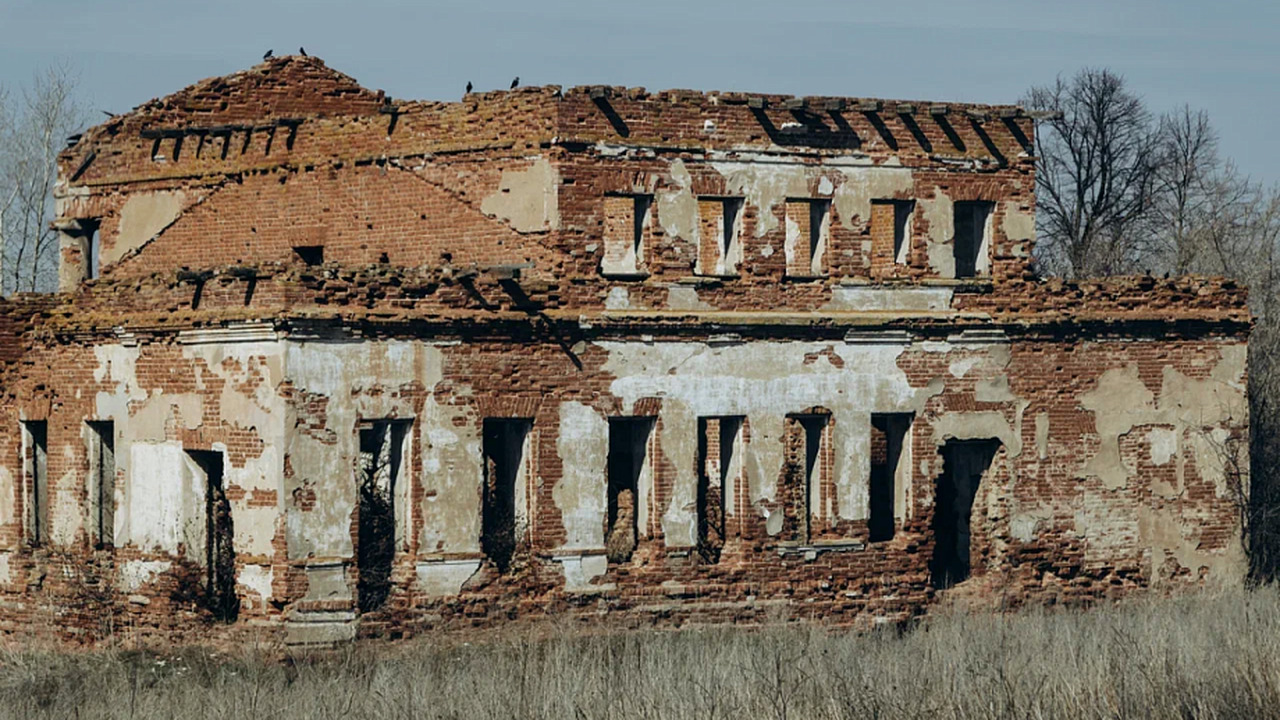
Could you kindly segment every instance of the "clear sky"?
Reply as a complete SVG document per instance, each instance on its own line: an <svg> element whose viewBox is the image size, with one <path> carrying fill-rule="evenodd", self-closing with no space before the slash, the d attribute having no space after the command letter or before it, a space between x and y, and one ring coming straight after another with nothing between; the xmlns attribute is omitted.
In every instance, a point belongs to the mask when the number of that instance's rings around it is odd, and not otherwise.
<svg viewBox="0 0 1280 720"><path fill-rule="evenodd" d="M1107 66L1123 74L1156 112L1186 104L1208 110L1222 138L1222 148L1244 171L1268 183L1280 182L1280 143L1271 129L1280 117L1280 2L1257 0L1058 0L946 0L858 2L835 0L649 0L623 3L604 0L202 0L0 0L0 85L16 87L42 66L64 59L78 70L83 92L94 108L120 112L206 77L228 73L255 64L269 47L281 55L302 47L369 87L384 89L395 98L457 99L469 79L480 89L505 88L515 74L526 84L597 84L863 96L945 101L1012 102L1027 88L1086 65Z"/></svg>

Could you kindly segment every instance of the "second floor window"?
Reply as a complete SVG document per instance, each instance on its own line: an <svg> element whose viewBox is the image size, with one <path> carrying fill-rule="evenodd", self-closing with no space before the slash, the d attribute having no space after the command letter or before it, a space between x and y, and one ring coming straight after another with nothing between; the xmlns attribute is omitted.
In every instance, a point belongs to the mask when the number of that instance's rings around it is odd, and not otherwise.
<svg viewBox="0 0 1280 720"><path fill-rule="evenodd" d="M827 252L830 234L830 199L791 199L786 202L786 234L785 247L787 275L795 277L817 277L825 275L827 270Z"/></svg>
<svg viewBox="0 0 1280 720"><path fill-rule="evenodd" d="M604 198L604 247L601 270L605 275L641 275L647 273L648 240L653 197L649 195L611 195Z"/></svg>
<svg viewBox="0 0 1280 720"><path fill-rule="evenodd" d="M966 201L954 203L954 231L953 248L956 279L990 275L990 220L994 204L987 202Z"/></svg>

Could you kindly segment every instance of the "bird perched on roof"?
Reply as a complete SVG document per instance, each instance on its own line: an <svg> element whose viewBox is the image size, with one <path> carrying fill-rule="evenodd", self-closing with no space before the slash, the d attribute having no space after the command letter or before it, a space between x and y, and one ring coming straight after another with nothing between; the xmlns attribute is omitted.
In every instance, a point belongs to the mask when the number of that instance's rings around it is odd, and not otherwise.
<svg viewBox="0 0 1280 720"><path fill-rule="evenodd" d="M519 82L519 76L516 76L512 81L510 85L510 89L514 89L518 86Z"/></svg>
<svg viewBox="0 0 1280 720"><path fill-rule="evenodd" d="M274 50L270 49L263 54L263 60L265 60L270 59L273 55L273 51Z"/></svg>
<svg viewBox="0 0 1280 720"><path fill-rule="evenodd" d="M305 50L305 48L300 46L299 49L299 54L304 57L308 57L308 55Z"/></svg>
<svg viewBox="0 0 1280 720"><path fill-rule="evenodd" d="M466 91L464 91L468 94L472 92L473 86L472 82L468 81L466 87Z"/></svg>

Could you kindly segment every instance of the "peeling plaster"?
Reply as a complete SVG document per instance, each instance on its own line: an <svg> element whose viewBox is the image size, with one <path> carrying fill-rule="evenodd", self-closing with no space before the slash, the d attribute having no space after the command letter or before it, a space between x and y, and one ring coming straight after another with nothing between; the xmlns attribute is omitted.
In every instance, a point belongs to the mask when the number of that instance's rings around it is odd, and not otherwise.
<svg viewBox="0 0 1280 720"><path fill-rule="evenodd" d="M590 556L570 556L556 559L562 564L565 580L564 589L568 592L581 592L595 590L611 589L613 584L603 585L593 585L592 581L596 578L605 574L608 566L607 558L603 555L594 555Z"/></svg>
<svg viewBox="0 0 1280 720"><path fill-rule="evenodd" d="M850 286L836 285L831 288L831 300L819 310L826 311L944 311L950 309L953 292L953 288L907 287L885 287L854 285Z"/></svg>
<svg viewBox="0 0 1280 720"><path fill-rule="evenodd" d="M1009 457L1014 458L1020 456L1022 449L1021 435L1018 428L1010 425L1004 413L996 411L981 411L979 412L954 412L943 415L936 420L933 426L935 444L942 446L947 440L996 439L1003 444ZM1021 414L1026 405L1025 401L1019 405L1016 423L1020 427Z"/></svg>
<svg viewBox="0 0 1280 720"><path fill-rule="evenodd" d="M600 549L605 546L604 527L607 506L606 463L608 448L608 421L589 406L572 401L561 404L559 410L559 431L557 439L557 453L564 461L561 479L555 485L552 492L553 501L560 512L566 535L562 550Z"/></svg>
<svg viewBox="0 0 1280 720"><path fill-rule="evenodd" d="M1200 577L1205 570L1210 585L1220 586L1237 582L1240 575L1239 569L1245 565L1243 546L1239 543L1228 543L1225 551L1209 552L1200 550L1198 535L1201 529L1193 523L1186 523L1177 511L1168 507L1156 508L1140 505L1136 508L1138 533L1144 544L1151 546L1151 582L1156 588L1166 583L1163 571L1166 560L1172 558L1181 567L1189 569L1194 577Z"/></svg>
<svg viewBox="0 0 1280 720"><path fill-rule="evenodd" d="M16 502L16 492L0 492L0 524L9 524L17 521ZM6 467L0 465L0 488L6 488L13 489L17 487L17 481L13 473Z"/></svg>
<svg viewBox="0 0 1280 720"><path fill-rule="evenodd" d="M671 285L668 289L668 296L667 305L669 310L684 311L694 311L715 310L714 306L704 302L700 299L696 287L684 285Z"/></svg>
<svg viewBox="0 0 1280 720"><path fill-rule="evenodd" d="M674 188L656 194L658 222L668 236L696 243L699 220L697 199L692 191L693 182L690 173L682 160L676 159L670 163L670 175Z"/></svg>
<svg viewBox="0 0 1280 720"><path fill-rule="evenodd" d="M892 199L898 197L911 197L914 193L915 185L912 172L905 168L868 167L840 168L845 180L836 190L833 202L844 228L852 230L859 224L864 226L870 222L872 201L879 199Z"/></svg>
<svg viewBox="0 0 1280 720"><path fill-rule="evenodd" d="M757 209L755 237L760 238L778 227L778 219L773 209L784 204L787 197L807 197L809 193L808 173L810 167L799 163L753 162L748 158L740 161L712 162L711 166L725 178L726 191L730 194L743 196L747 204Z"/></svg>
<svg viewBox="0 0 1280 720"><path fill-rule="evenodd" d="M333 445L317 439L316 434L291 433L288 442L290 462L294 475L285 489L287 495L307 487L315 493L314 509L305 512L286 500L290 558L352 556L351 525L356 500L354 471L358 450L357 423L362 419L412 419L419 443L406 442L407 448L419 448L423 477L415 479L407 462L395 490L397 534L402 546L415 533L424 553L446 548L454 552L479 551L479 497L473 480L481 474L480 435L469 420L456 426L453 418L465 416L464 409L436 405L430 391L443 379L443 355L439 347L419 342L349 342L323 343L289 342L287 359L288 377L298 393L326 398L324 421ZM413 483L420 483L424 491L422 528L412 528L409 498ZM423 391L428 398L418 417L412 399L401 390Z"/></svg>
<svg viewBox="0 0 1280 720"><path fill-rule="evenodd" d="M1013 247L1015 257L1026 258L1030 257L1029 249L1034 242L1035 234L1035 220L1034 213L1025 212L1015 206L1011 203L1007 203L1004 208L1004 218L1001 227L1004 234Z"/></svg>
<svg viewBox="0 0 1280 720"><path fill-rule="evenodd" d="M479 569L481 564L480 560L447 560L443 561L416 564L417 586L428 597L436 598L460 595L463 586Z"/></svg>
<svg viewBox="0 0 1280 720"><path fill-rule="evenodd" d="M187 205L187 195L182 191L156 191L132 194L120 210L118 231L110 247L104 247L101 260L104 265L116 262L129 253L143 246L180 217Z"/></svg>
<svg viewBox="0 0 1280 720"><path fill-rule="evenodd" d="M543 232L560 228L558 189L560 181L558 171L546 157L538 156L526 170L504 170L497 190L484 198L481 204L481 211L490 216L506 221L517 231L523 233Z"/></svg>
<svg viewBox="0 0 1280 720"><path fill-rule="evenodd" d="M1103 373L1094 389L1080 396L1081 406L1094 413L1097 430L1101 442L1098 452L1086 461L1077 473L1078 477L1098 477L1106 488L1115 489L1125 486L1134 470L1125 465L1120 454L1120 437L1142 425L1171 425L1174 437L1180 444L1185 431L1247 419L1247 409L1243 386L1246 353L1242 345L1224 345L1220 352L1220 360L1211 371L1209 379L1202 381L1187 377L1170 366L1164 366L1160 393L1158 397L1141 381L1137 365L1110 369ZM1179 458L1178 477L1182 478L1184 450L1179 447L1171 454Z"/></svg>
<svg viewBox="0 0 1280 720"><path fill-rule="evenodd" d="M273 569L269 566L246 564L241 567L237 575L237 583L257 595L264 604L272 598L271 588L274 577Z"/></svg>
<svg viewBox="0 0 1280 720"><path fill-rule="evenodd" d="M928 397L942 390L940 383L923 389L913 388L895 361L908 346L900 344L787 343L762 341L746 345L717 347L695 342L645 344L613 342L596 343L610 355L602 368L615 377L610 389L629 408L642 397L663 397L661 447L675 470L669 504L658 509L669 544L693 543L697 417L735 414L748 417L753 437L744 449L743 459L752 504L774 499L783 461L782 436L785 416L817 405L832 410L835 467L837 518L860 519L867 517L868 454L870 412L921 412ZM837 367L825 358L806 364L805 357L832 352L842 360L843 367ZM585 524L598 528L604 522L600 514ZM602 438L607 441L607 427L601 427Z"/></svg>
<svg viewBox="0 0 1280 720"><path fill-rule="evenodd" d="M954 229L954 202L939 188L933 198L921 198L917 200L917 206L928 226L925 236L927 257L930 268L940 276L946 278L955 278L955 260L952 244Z"/></svg>
<svg viewBox="0 0 1280 720"><path fill-rule="evenodd" d="M129 447L131 474L127 513L129 518L128 541L143 550L176 554L182 549L192 561L202 562L205 530L205 490L202 475L177 442L132 442Z"/></svg>
<svg viewBox="0 0 1280 720"><path fill-rule="evenodd" d="M1177 434L1172 428L1154 427L1148 431L1148 440L1150 447L1150 456L1154 465L1161 466L1166 465L1177 452Z"/></svg>
<svg viewBox="0 0 1280 720"><path fill-rule="evenodd" d="M122 592L129 593L136 592L152 582L157 576L170 570L173 563L166 561L153 561L131 560L121 564L117 573L116 587Z"/></svg>
<svg viewBox="0 0 1280 720"><path fill-rule="evenodd" d="M611 288L605 300L605 308L608 310L625 310L631 308L628 289L621 286L616 286Z"/></svg>

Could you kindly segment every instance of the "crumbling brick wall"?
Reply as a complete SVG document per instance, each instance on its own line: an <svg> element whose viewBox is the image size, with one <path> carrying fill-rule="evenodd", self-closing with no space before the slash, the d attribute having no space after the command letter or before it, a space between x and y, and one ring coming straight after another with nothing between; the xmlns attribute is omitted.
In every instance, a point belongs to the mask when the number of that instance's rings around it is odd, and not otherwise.
<svg viewBox="0 0 1280 720"><path fill-rule="evenodd" d="M401 102L362 87L313 58L285 57L186 89L95 127L62 154L63 295L1 304L0 406L0 631L36 627L86 640L121 631L172 637L243 634L264 624L301 643L605 610L616 622L757 621L784 614L857 624L911 618L945 595L1023 602L1083 602L1153 587L1173 589L1240 581L1238 437L1247 432L1245 353L1249 323L1243 290L1224 280L1131 278L1081 283L1038 279L1031 267L1035 209L1031 119L1020 108L597 87L470 94L460 102ZM513 558L486 557L484 422L517 421L529 430L523 444ZM372 456L361 437L394 426L404 437L378 451L394 533L389 595L382 604L361 601L360 480ZM906 423L893 487L886 539L870 534L874 414ZM232 516L237 620L210 606L211 486ZM108 426L114 444L113 543L94 543L93 434ZM34 496L33 439L24 422L47 428L46 497ZM612 480L624 479L634 511L634 536L618 532ZM85 282L86 228L97 228L102 277ZM48 535L33 543L26 504L45 503ZM736 468L709 493L705 476L725 462ZM962 258L955 237L963 230L976 254ZM699 438L722 423L738 433Z"/></svg>

